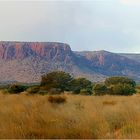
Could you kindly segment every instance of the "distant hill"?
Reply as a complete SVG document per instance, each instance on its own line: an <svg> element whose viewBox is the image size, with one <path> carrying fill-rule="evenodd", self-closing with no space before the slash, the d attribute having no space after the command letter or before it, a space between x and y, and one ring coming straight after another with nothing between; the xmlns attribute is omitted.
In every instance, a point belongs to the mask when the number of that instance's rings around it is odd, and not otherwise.
<svg viewBox="0 0 140 140"><path fill-rule="evenodd" d="M52 42L14 42L2 41L0 44L0 82L5 81L13 81L33 83L34 82L39 82L42 75L51 71L58 70L62 70L70 73L76 77L85 77L93 81L103 81L106 77L111 76L116 76L120 75L132 77L138 81L140 81L140 62L126 56L105 51L99 51L89 52L91 51L76 52L72 51L69 45L64 43Z"/></svg>
<svg viewBox="0 0 140 140"><path fill-rule="evenodd" d="M140 64L139 62L129 58L125 56L123 56L119 54L108 52L103 50L101 51L91 51L75 52L77 55L81 55L85 57L90 63L90 65L94 70L95 71L100 73L106 76L126 76L131 77L138 81L139 81L140 77Z"/></svg>
<svg viewBox="0 0 140 140"><path fill-rule="evenodd" d="M120 55L127 57L127 58L132 59L138 62L140 62L140 54L128 54L120 53Z"/></svg>

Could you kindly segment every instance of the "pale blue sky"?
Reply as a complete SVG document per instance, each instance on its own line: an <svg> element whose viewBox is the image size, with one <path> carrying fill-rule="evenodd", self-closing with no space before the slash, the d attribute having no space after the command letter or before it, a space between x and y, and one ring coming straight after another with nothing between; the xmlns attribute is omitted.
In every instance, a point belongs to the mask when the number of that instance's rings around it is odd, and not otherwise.
<svg viewBox="0 0 140 140"><path fill-rule="evenodd" d="M85 0L72 1L68 0L58 1L60 0L54 1L21 1L15 2L17 1L0 1L0 40L21 41L46 41L44 42L53 41L62 42L70 44L72 50L106 50L114 52L130 52L140 53L140 0L91 0L89 1Z"/></svg>

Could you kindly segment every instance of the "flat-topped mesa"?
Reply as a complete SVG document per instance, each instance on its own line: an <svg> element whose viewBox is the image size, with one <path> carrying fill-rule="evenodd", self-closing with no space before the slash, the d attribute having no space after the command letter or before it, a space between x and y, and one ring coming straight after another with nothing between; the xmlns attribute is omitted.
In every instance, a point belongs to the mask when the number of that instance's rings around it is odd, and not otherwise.
<svg viewBox="0 0 140 140"><path fill-rule="evenodd" d="M47 59L51 59L64 60L72 53L70 46L68 44L55 42L15 42L5 41L1 41L0 44L0 59L8 60L13 59L22 59L31 56L37 57L42 57Z"/></svg>

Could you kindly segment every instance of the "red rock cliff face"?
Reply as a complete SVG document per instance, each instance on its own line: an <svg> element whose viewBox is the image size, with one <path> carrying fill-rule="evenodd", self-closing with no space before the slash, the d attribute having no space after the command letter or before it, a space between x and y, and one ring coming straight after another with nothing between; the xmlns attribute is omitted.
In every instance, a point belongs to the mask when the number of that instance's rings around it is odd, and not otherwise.
<svg viewBox="0 0 140 140"><path fill-rule="evenodd" d="M43 42L0 42L0 59L8 60L11 59L22 59L26 57L32 56L37 57L42 57L47 59L64 61L68 61L70 59L70 55L72 55L72 52L69 45L64 43L46 42L47 43Z"/></svg>

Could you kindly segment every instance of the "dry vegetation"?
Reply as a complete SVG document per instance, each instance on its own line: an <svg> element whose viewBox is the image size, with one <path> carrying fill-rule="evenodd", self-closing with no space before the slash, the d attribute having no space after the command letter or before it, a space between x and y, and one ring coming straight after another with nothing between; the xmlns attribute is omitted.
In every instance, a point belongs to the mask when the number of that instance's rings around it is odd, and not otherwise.
<svg viewBox="0 0 140 140"><path fill-rule="evenodd" d="M62 104L54 103L49 102L47 95L43 96L39 95L30 95L22 94L18 95L2 94L1 92L0 97L0 138L62 138L140 138L140 95L126 96L92 96L70 95L65 95L66 99L66 102Z"/></svg>

